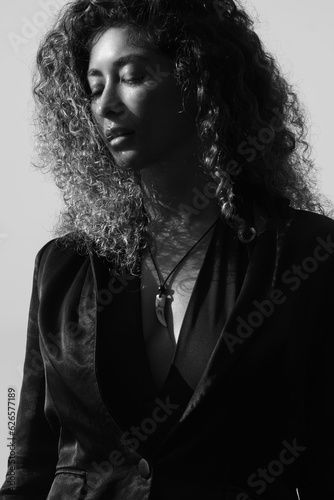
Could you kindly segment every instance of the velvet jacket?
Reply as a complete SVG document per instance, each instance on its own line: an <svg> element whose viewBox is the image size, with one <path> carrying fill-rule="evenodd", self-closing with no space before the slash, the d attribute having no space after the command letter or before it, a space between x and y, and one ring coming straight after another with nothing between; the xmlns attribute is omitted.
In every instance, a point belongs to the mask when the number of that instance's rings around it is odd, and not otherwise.
<svg viewBox="0 0 334 500"><path fill-rule="evenodd" d="M124 439L128 429L106 405L101 392L100 368L97 361L98 339L105 327L105 313L113 297L127 284L124 278L111 284L105 261L92 253L81 255L53 239L39 252L36 261L28 331L24 377L16 425L15 448L15 469L7 478L14 478L15 487L7 480L0 491L2 500L297 500L297 487L301 500L320 500L334 498L334 333L333 329L334 289L334 222L323 216L295 210L286 205L270 214L265 227L252 243L243 243L231 234L235 245L248 247L249 259L242 286L199 382L186 406L173 422L153 455L148 455L140 439ZM176 405L168 397L157 401L151 418L157 426L173 413Z"/></svg>

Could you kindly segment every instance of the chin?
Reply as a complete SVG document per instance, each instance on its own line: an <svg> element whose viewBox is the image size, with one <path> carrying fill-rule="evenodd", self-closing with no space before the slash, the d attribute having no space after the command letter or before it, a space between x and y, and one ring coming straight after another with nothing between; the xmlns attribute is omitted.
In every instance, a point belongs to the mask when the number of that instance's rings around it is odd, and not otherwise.
<svg viewBox="0 0 334 500"><path fill-rule="evenodd" d="M117 168L124 170L131 170L138 171L146 167L147 165L142 157L137 152L132 150L130 151L122 151L116 152L111 150L111 152Z"/></svg>

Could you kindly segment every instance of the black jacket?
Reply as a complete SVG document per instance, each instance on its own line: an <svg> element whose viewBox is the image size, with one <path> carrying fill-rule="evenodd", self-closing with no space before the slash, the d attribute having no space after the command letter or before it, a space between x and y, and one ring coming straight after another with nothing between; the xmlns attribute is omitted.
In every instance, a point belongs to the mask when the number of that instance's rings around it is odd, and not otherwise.
<svg viewBox="0 0 334 500"><path fill-rule="evenodd" d="M104 261L93 254L84 256L51 240L37 255L30 314L24 377L18 414L15 447L15 489L5 482L0 494L2 500L241 500L297 500L296 487L302 500L321 500L334 498L334 406L333 402L334 358L333 310L334 306L334 222L326 217L288 208L285 213L272 216L265 231L250 245L252 250L241 291L204 373L186 409L176 423L153 460L148 458L140 446L135 450L123 439L124 432L103 401L99 384L99 368L96 362L96 341L103 327L101 317L109 302L101 291L110 289L110 277L103 271ZM173 401L158 400L154 417L157 422L173 411ZM114 284L114 290L120 289L122 284Z"/></svg>

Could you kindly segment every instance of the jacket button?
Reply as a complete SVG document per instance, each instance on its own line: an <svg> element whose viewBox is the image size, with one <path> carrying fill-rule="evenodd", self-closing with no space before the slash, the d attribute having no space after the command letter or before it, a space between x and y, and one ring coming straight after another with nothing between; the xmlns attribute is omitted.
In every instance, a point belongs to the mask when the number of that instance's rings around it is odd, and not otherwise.
<svg viewBox="0 0 334 500"><path fill-rule="evenodd" d="M142 458L138 464L139 472L142 478L147 479L149 479L151 475L151 469L150 465L146 460Z"/></svg>

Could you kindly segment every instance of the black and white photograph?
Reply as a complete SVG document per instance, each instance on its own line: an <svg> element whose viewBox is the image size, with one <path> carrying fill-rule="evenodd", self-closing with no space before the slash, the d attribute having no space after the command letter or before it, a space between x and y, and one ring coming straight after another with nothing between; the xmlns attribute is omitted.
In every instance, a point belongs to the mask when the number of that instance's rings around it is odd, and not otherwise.
<svg viewBox="0 0 334 500"><path fill-rule="evenodd" d="M2 114L1 141L2 156L0 238L1 265L0 366L0 500L334 500L334 332L332 310L334 303L334 178L332 152L334 9L328 2L244 0L20 0L1 4Z"/></svg>

